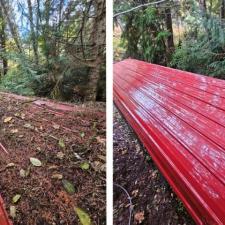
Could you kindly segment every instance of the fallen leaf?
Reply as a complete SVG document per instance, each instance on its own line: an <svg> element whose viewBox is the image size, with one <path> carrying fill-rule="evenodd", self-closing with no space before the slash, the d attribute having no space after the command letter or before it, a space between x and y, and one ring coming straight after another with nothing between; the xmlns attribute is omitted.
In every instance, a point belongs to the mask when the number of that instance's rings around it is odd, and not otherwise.
<svg viewBox="0 0 225 225"><path fill-rule="evenodd" d="M14 163L10 163L6 165L6 168L14 167L16 165Z"/></svg>
<svg viewBox="0 0 225 225"><path fill-rule="evenodd" d="M26 177L26 171L23 169L21 169L20 172L19 172L21 177Z"/></svg>
<svg viewBox="0 0 225 225"><path fill-rule="evenodd" d="M99 137L96 137L97 142L102 143L100 144L105 144L106 143L106 139L104 138L102 138L98 136Z"/></svg>
<svg viewBox="0 0 225 225"><path fill-rule="evenodd" d="M58 168L58 166L54 165L52 165L48 167L49 170L53 170Z"/></svg>
<svg viewBox="0 0 225 225"><path fill-rule="evenodd" d="M62 181L64 188L67 192L67 193L72 194L76 193L75 192L75 188L73 184L67 180L62 180Z"/></svg>
<svg viewBox="0 0 225 225"><path fill-rule="evenodd" d="M158 173L158 171L156 170L154 171L153 171L151 175L153 177L151 178L156 178Z"/></svg>
<svg viewBox="0 0 225 225"><path fill-rule="evenodd" d="M64 153L60 151L61 152L58 152L56 156L57 158L62 160L64 158L65 154Z"/></svg>
<svg viewBox="0 0 225 225"><path fill-rule="evenodd" d="M142 211L143 212L139 212L134 215L135 220L139 223L139 224L143 222L144 218L144 212Z"/></svg>
<svg viewBox="0 0 225 225"><path fill-rule="evenodd" d="M74 209L79 218L80 221L82 225L89 225L91 224L91 220L89 215L83 210L81 208L75 207Z"/></svg>
<svg viewBox="0 0 225 225"><path fill-rule="evenodd" d="M101 165L100 170L104 172L106 172L106 163L105 163Z"/></svg>
<svg viewBox="0 0 225 225"><path fill-rule="evenodd" d="M122 155L125 155L127 153L127 149L126 149L122 151Z"/></svg>
<svg viewBox="0 0 225 225"><path fill-rule="evenodd" d="M21 119L25 119L25 114L23 113L21 113Z"/></svg>
<svg viewBox="0 0 225 225"><path fill-rule="evenodd" d="M97 129L96 128L97 123L95 121L93 124L93 129Z"/></svg>
<svg viewBox="0 0 225 225"><path fill-rule="evenodd" d="M7 117L4 119L4 123L8 123L9 122L12 120L12 117Z"/></svg>
<svg viewBox="0 0 225 225"><path fill-rule="evenodd" d="M81 132L80 135L82 138L86 135L85 134L84 132Z"/></svg>
<svg viewBox="0 0 225 225"><path fill-rule="evenodd" d="M137 189L133 191L132 192L133 197L137 197L139 190Z"/></svg>
<svg viewBox="0 0 225 225"><path fill-rule="evenodd" d="M25 128L34 129L34 126L30 125L32 124L27 123L25 124L24 125Z"/></svg>
<svg viewBox="0 0 225 225"><path fill-rule="evenodd" d="M31 157L30 160L30 161L32 164L33 165L37 167L43 166L42 165L42 164L40 160L36 158Z"/></svg>
<svg viewBox="0 0 225 225"><path fill-rule="evenodd" d="M13 198L12 201L14 204L18 202L20 200L21 196L20 194L16 194Z"/></svg>
<svg viewBox="0 0 225 225"><path fill-rule="evenodd" d="M59 145L61 148L65 148L65 144L63 140L64 139L60 139L58 145L59 143Z"/></svg>
<svg viewBox="0 0 225 225"><path fill-rule="evenodd" d="M13 133L11 134L18 133L18 129L13 129L9 132Z"/></svg>
<svg viewBox="0 0 225 225"><path fill-rule="evenodd" d="M74 155L77 159L82 160L82 158L78 153L74 152Z"/></svg>
<svg viewBox="0 0 225 225"><path fill-rule="evenodd" d="M82 163L80 164L80 168L84 170L88 170L90 167L89 163L87 162Z"/></svg>
<svg viewBox="0 0 225 225"><path fill-rule="evenodd" d="M24 178L28 176L29 174L29 170L25 171L27 170L21 169L19 172L20 176Z"/></svg>
<svg viewBox="0 0 225 225"><path fill-rule="evenodd" d="M17 217L16 216L16 207L11 205L10 208L10 216L13 218Z"/></svg>
<svg viewBox="0 0 225 225"><path fill-rule="evenodd" d="M55 124L53 124L53 128L55 129L59 129L61 127L59 125Z"/></svg>
<svg viewBox="0 0 225 225"><path fill-rule="evenodd" d="M60 180L64 177L63 176L62 174L53 174L52 177L54 179L58 179Z"/></svg>

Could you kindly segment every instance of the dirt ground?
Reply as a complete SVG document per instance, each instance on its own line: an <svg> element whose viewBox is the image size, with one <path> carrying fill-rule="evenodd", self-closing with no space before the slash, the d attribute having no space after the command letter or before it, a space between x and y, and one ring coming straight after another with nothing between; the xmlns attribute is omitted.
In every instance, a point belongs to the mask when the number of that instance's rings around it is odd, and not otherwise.
<svg viewBox="0 0 225 225"><path fill-rule="evenodd" d="M80 224L78 216L75 211L75 207L79 207L89 215L93 224L105 225L106 215L106 190L105 192L106 178L105 174L106 166L105 135L106 131L105 122L105 109L82 106L79 111L68 112L64 112L56 110L50 110L45 107L39 107L29 102L14 99L10 97L0 95L0 142L3 146L0 146L0 193L5 202L6 209L14 225L71 225ZM30 158L39 159L38 163Z"/></svg>
<svg viewBox="0 0 225 225"><path fill-rule="evenodd" d="M113 140L114 149L114 225L128 225L129 221L130 209L134 209L132 211L131 224L154 225L194 225L195 223L188 214L181 201L176 196L165 179L161 174L143 146L141 145L136 136L116 108L114 106L114 142ZM129 199L125 192L126 189L131 198L133 207L130 208ZM121 190L123 186L125 190Z"/></svg>

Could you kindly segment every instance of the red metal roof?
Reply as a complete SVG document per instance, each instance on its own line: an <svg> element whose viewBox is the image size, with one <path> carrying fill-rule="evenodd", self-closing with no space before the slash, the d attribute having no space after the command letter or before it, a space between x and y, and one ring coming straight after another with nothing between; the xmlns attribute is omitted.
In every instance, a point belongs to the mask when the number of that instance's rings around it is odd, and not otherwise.
<svg viewBox="0 0 225 225"><path fill-rule="evenodd" d="M114 101L127 120L133 128L145 146L155 162L174 190L183 202L197 224L225 224L225 81L200 75L182 71L131 59L127 59L118 63L114 64Z"/></svg>
<svg viewBox="0 0 225 225"><path fill-rule="evenodd" d="M3 200L2 199L0 195L0 225L12 225L11 221L9 221L8 217L4 208Z"/></svg>

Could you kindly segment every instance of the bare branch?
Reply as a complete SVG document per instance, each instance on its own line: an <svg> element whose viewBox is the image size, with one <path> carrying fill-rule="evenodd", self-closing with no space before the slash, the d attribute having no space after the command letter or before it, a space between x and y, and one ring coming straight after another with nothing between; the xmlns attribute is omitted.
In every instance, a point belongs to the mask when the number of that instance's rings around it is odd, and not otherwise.
<svg viewBox="0 0 225 225"><path fill-rule="evenodd" d="M113 17L115 18L116 17L127 13L138 9L144 7L151 5L155 5L163 3L167 1L168 0L159 0L161 1L152 2L139 5L128 10L122 12L116 13Z"/></svg>

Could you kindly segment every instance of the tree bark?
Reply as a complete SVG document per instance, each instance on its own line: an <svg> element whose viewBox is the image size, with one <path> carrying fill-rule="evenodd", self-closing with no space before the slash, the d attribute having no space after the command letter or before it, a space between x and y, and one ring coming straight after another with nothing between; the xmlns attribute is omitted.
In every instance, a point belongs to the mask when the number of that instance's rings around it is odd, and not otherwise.
<svg viewBox="0 0 225 225"><path fill-rule="evenodd" d="M205 13L207 12L206 0L199 0L199 4L202 12Z"/></svg>
<svg viewBox="0 0 225 225"><path fill-rule="evenodd" d="M6 75L8 70L8 61L6 57L5 58L6 50L6 25L5 20L3 16L2 10L0 8L0 18L1 22L0 33L0 39L1 51L3 54L2 60L3 66L3 72L2 70L3 75Z"/></svg>
<svg viewBox="0 0 225 225"><path fill-rule="evenodd" d="M29 18L31 33L32 44L34 55L34 57L36 65L40 64L39 63L38 48L38 44L37 39L35 33L34 23L33 18L33 11L32 7L31 0L27 0L29 14Z"/></svg>
<svg viewBox="0 0 225 225"><path fill-rule="evenodd" d="M58 28L58 33L62 32L61 31L62 19L62 13L64 0L60 0L58 8L58 26L57 30ZM57 48L56 51L57 53L55 54L59 55L60 53L60 43L58 40L56 44Z"/></svg>
<svg viewBox="0 0 225 225"><path fill-rule="evenodd" d="M50 12L51 4L51 0L46 0L44 6L45 6L44 13L44 17L45 23L43 31L44 46L45 50L45 55L48 66L49 64L50 47L50 42L48 33L49 31L49 26Z"/></svg>
<svg viewBox="0 0 225 225"><path fill-rule="evenodd" d="M174 50L174 46L173 33L172 21L171 10L170 8L166 8L165 12L166 14L166 27L168 32L169 30L170 34L167 39L167 44L169 51L170 52Z"/></svg>
<svg viewBox="0 0 225 225"><path fill-rule="evenodd" d="M220 11L221 21L224 22L223 20L225 19L225 0L221 0L221 10Z"/></svg>
<svg viewBox="0 0 225 225"><path fill-rule="evenodd" d="M105 13L105 0L97 0L93 1L95 9L95 19L93 23L91 39L91 43L93 47L92 54L95 58L94 67L91 68L89 78L89 82L87 91L85 99L87 101L94 101L96 100L97 92L97 87L100 76L100 74L101 68L104 62L105 41L105 27L106 25L105 20L106 22Z"/></svg>

